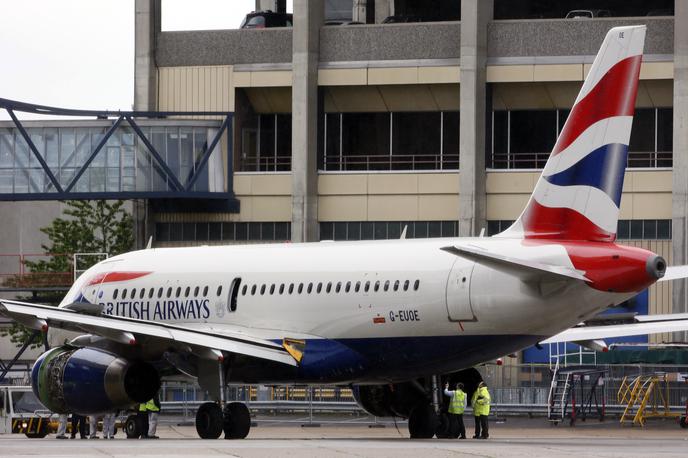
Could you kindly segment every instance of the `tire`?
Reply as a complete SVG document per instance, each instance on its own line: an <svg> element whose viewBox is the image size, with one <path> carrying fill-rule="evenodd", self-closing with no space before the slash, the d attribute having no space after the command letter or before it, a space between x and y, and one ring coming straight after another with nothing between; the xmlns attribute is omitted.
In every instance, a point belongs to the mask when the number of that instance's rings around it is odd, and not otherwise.
<svg viewBox="0 0 688 458"><path fill-rule="evenodd" d="M224 419L223 428L225 435L225 439L244 439L249 433L251 425L251 420L249 411L245 404L238 402L233 402L226 405L224 412Z"/></svg>
<svg viewBox="0 0 688 458"><path fill-rule="evenodd" d="M441 413L439 417L438 425L436 431L436 437L444 439L448 438L452 438L452 431L450 419L449 415L446 413Z"/></svg>
<svg viewBox="0 0 688 458"><path fill-rule="evenodd" d="M127 438L131 439L135 439L139 438L142 434L143 430L143 425L141 419L138 415L129 415L126 420L124 428L125 432Z"/></svg>
<svg viewBox="0 0 688 458"><path fill-rule="evenodd" d="M413 408L410 414L408 425L410 436L413 439L431 439L435 434L439 424L439 418L430 404L420 404Z"/></svg>
<svg viewBox="0 0 688 458"><path fill-rule="evenodd" d="M204 439L218 439L222 433L224 423L222 410L218 404L211 402L206 402L200 406L197 412L195 424L198 435Z"/></svg>

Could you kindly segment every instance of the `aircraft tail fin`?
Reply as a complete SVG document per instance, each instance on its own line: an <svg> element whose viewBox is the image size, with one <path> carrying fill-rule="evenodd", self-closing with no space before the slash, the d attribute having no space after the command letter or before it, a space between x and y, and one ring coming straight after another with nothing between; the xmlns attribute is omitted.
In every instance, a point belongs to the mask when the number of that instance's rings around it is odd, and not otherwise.
<svg viewBox="0 0 688 458"><path fill-rule="evenodd" d="M619 209L641 63L646 30L645 26L613 27L607 34L589 72L525 209L516 222L497 237L601 241L615 241Z"/></svg>

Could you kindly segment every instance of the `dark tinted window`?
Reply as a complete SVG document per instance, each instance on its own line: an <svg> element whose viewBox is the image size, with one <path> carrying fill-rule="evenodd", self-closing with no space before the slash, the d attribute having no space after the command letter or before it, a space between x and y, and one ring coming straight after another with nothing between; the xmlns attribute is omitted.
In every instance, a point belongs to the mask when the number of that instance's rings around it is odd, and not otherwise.
<svg viewBox="0 0 688 458"><path fill-rule="evenodd" d="M118 295L118 289L115 289L113 293L113 299L117 299Z"/></svg>
<svg viewBox="0 0 688 458"><path fill-rule="evenodd" d="M417 279L414 283L414 290L416 290L416 292L419 288L420 282L421 281Z"/></svg>
<svg viewBox="0 0 688 458"><path fill-rule="evenodd" d="M260 288L260 294L263 295L265 294L266 289L266 285L264 284L262 284Z"/></svg>

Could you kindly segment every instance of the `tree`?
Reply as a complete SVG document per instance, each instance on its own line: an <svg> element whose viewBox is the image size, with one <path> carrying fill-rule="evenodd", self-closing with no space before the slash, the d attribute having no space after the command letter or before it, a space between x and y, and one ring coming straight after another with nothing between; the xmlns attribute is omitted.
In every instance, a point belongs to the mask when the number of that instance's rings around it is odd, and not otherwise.
<svg viewBox="0 0 688 458"><path fill-rule="evenodd" d="M46 253L56 253L47 260L31 261L24 262L31 273L27 280L22 279L22 286L62 286L65 280L55 274L64 274L73 271L73 253L105 253L112 256L128 251L133 247L134 241L133 217L123 209L124 201L107 202L103 200L97 201L67 201L63 212L66 217L58 217L48 226L40 229L51 241L41 246ZM0 330L0 336L11 336L11 341L19 347L27 341L33 331L17 323L13 323L10 327ZM26 299L46 304L57 305L62 298L62 294L44 293ZM87 258L79 261L78 269L85 269L96 263L99 259ZM36 341L31 347L42 346L42 341Z"/></svg>

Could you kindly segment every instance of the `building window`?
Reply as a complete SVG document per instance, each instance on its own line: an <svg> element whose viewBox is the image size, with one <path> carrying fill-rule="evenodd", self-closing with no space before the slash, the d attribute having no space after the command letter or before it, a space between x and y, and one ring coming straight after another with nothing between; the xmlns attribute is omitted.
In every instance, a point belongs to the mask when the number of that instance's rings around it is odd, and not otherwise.
<svg viewBox="0 0 688 458"><path fill-rule="evenodd" d="M570 112L569 108L557 110L515 110L505 111L501 110L492 112L492 136L487 147L486 167L494 169L536 169L543 168L556 141L556 137L561 131ZM628 168L656 168L672 166L673 134L673 108L636 108L629 145Z"/></svg>
<svg viewBox="0 0 688 458"><path fill-rule="evenodd" d="M393 221L371 222L320 222L320 240L363 240L396 239L400 238L403 230L406 226L406 238L449 237L458 237L458 221L411 221L407 222Z"/></svg>
<svg viewBox="0 0 688 458"><path fill-rule="evenodd" d="M253 171L268 172L291 171L292 114L271 114L257 114L245 120L241 130L241 151L239 165L239 171Z"/></svg>
<svg viewBox="0 0 688 458"><path fill-rule="evenodd" d="M326 113L324 117L321 147L318 164L320 170L328 171L385 170L458 170L459 112L377 112L375 113Z"/></svg>
<svg viewBox="0 0 688 458"><path fill-rule="evenodd" d="M191 241L199 242L216 241L229 241L233 242L250 241L286 241L291 239L291 222L249 222L209 223L204 222L190 223L173 223L157 222L155 226L155 236L157 242Z"/></svg>

